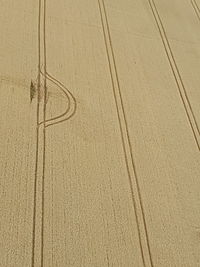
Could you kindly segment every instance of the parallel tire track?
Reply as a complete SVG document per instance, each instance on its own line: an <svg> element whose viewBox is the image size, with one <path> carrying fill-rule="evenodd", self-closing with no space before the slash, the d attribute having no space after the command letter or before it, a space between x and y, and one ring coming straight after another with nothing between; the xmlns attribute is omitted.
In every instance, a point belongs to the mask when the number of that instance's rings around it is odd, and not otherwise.
<svg viewBox="0 0 200 267"><path fill-rule="evenodd" d="M37 90L37 104L36 127L36 144L35 167L34 185L33 202L33 220L32 243L31 267L35 266L36 258L35 252L36 250L36 226L37 212L38 212L36 208L37 204L37 197L39 193L37 189L38 183L40 177L41 187L41 221L40 230L41 234L40 241L41 247L40 258L40 266L43 267L44 265L44 228L45 196L45 174L46 152L46 128L68 120L74 116L76 112L77 106L76 100L72 93L59 81L57 80L47 72L47 57L46 34L46 0L38 0L38 67ZM47 80L48 80L55 84L65 95L68 101L68 105L65 111L61 114L50 119L46 119L47 93ZM44 81L43 79L44 98L41 104L40 101L41 79L42 74ZM39 176L39 165L41 165L42 170L41 176ZM40 113L41 111L43 119L42 122L39 121ZM40 138L39 139L40 128L43 136L41 141ZM42 155L39 156L40 147L42 144ZM40 71L44 62L43 67L44 71ZM42 104L43 108L39 108ZM41 156L41 161L38 160ZM41 129L41 125L43 128Z"/></svg>
<svg viewBox="0 0 200 267"><path fill-rule="evenodd" d="M135 215L138 234L140 248L143 265L144 267L147 266L147 260L151 267L155 266L154 265L151 250L149 236L147 228L147 224L146 219L139 181L135 163L134 159L132 146L130 138L129 129L125 111L121 89L116 63L110 30L106 8L104 0L98 0L99 7L104 38L109 67L111 78L113 90L120 130L125 159L128 175L131 193L132 197L133 207ZM145 257L145 252L143 246L143 241L147 247L147 254ZM142 218L140 225L139 216L139 211ZM144 230L144 237L142 237L142 233L141 226ZM136 196L137 194L138 204L137 203L135 194ZM135 190L136 187L136 193Z"/></svg>
<svg viewBox="0 0 200 267"><path fill-rule="evenodd" d="M67 107L65 111L59 115L46 120L46 127L52 126L68 120L74 116L76 112L77 107L77 103L75 98L68 88L64 86L61 82L56 79L51 75L47 72L46 75L47 80L51 81L53 83L59 88L61 92L63 92L68 102ZM44 121L43 121L39 123L39 125L44 124ZM44 77L44 74L41 70L41 73Z"/></svg>
<svg viewBox="0 0 200 267"><path fill-rule="evenodd" d="M159 32L165 51L167 57L178 89L180 97L184 106L185 111L188 119L188 121L192 130L193 135L197 146L199 151L200 151L200 146L199 142L200 134L200 130L193 110L182 78L175 59L170 43L167 36L165 28L158 10L154 0L147 0L149 4Z"/></svg>
<svg viewBox="0 0 200 267"><path fill-rule="evenodd" d="M199 21L200 21L200 9L196 1L197 0L191 0L191 4L196 14Z"/></svg>

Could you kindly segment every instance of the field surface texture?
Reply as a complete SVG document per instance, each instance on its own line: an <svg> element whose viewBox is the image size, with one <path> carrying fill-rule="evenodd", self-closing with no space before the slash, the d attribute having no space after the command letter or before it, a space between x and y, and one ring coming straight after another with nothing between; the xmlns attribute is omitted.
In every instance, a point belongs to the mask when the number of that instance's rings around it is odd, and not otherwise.
<svg viewBox="0 0 200 267"><path fill-rule="evenodd" d="M200 0L28 0L0 0L0 267L200 267Z"/></svg>

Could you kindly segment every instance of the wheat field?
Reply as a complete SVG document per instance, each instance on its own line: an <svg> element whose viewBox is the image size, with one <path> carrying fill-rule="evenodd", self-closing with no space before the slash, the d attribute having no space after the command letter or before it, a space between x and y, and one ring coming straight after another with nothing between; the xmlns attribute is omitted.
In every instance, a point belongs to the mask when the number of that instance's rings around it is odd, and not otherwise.
<svg viewBox="0 0 200 267"><path fill-rule="evenodd" d="M55 0L0 0L0 267L200 267L200 81L200 0Z"/></svg>

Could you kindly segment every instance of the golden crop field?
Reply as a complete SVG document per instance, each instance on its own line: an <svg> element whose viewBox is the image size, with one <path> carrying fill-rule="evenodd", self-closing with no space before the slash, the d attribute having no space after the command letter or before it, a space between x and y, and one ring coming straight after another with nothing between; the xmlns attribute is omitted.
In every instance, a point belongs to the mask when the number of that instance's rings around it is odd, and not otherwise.
<svg viewBox="0 0 200 267"><path fill-rule="evenodd" d="M28 0L0 0L0 267L200 267L200 0Z"/></svg>

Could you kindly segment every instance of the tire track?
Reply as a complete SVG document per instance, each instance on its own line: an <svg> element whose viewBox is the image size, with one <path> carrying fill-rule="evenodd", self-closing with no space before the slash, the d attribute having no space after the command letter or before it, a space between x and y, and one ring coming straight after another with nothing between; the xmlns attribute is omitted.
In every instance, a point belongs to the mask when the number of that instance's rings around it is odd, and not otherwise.
<svg viewBox="0 0 200 267"><path fill-rule="evenodd" d="M199 151L200 151L200 145L198 139L199 141L200 135L200 130L194 113L185 86L181 75L176 62L170 43L166 33L166 31L160 15L154 0L147 0L149 4L151 10L155 21L162 41L165 51L167 57L174 77L179 93L181 99L185 110L188 121L192 130L193 135L197 146Z"/></svg>
<svg viewBox="0 0 200 267"><path fill-rule="evenodd" d="M42 178L41 185L42 183L41 194L41 242L41 267L43 267L44 261L44 228L45 200L45 175L46 155L46 114L47 94L47 55L46 36L46 0L43 0L43 26L43 38L42 42L43 46L43 50L44 70L44 92L43 111L43 118L44 122L43 133L43 144L42 163Z"/></svg>
<svg viewBox="0 0 200 267"><path fill-rule="evenodd" d="M105 4L104 0L98 0L99 9L100 13L102 27L108 61L111 78L113 90L119 124L124 154L127 170L129 181L132 198L133 208L136 220L139 243L143 265L145 267L150 265L152 267L154 266L151 250L149 236L147 228L147 224L141 192L139 181L134 158L132 146L130 138L129 130L126 113L124 106L123 100L119 78L118 73L114 52L110 28ZM147 259L145 256L145 251L147 251ZM141 213L141 224L139 217ZM146 250L144 249L143 244L145 244ZM144 237L142 237L142 232L144 232ZM138 200L136 202L136 195Z"/></svg>
<svg viewBox="0 0 200 267"><path fill-rule="evenodd" d="M191 4L196 14L199 21L200 21L200 9L196 1L197 0L191 0Z"/></svg>
<svg viewBox="0 0 200 267"><path fill-rule="evenodd" d="M41 234L39 242L40 242L40 266L43 267L44 265L44 235L45 201L45 176L46 154L46 128L66 121L73 117L75 115L77 108L77 104L76 99L69 89L47 72L47 55L46 32L46 18L47 0L38 0L38 66L37 89L37 104L36 127L36 137L35 172L34 178L33 209L33 218L32 241L32 248L31 263L31 267L34 267L36 262L36 226L40 228L40 232ZM49 119L46 119L47 93L48 93L47 81L50 81L57 86L67 99L68 104L66 110L62 113ZM36 224L37 215L41 214L41 219L39 227ZM37 211L37 199L39 195L41 198L41 202L40 207ZM44 91L43 101L41 103L40 95L42 86ZM41 183L41 188L38 193L38 183ZM40 123L40 113L42 113L43 120ZM41 85L41 76L43 77L43 81L44 85ZM43 137L40 140L40 131ZM43 65L43 72L41 69Z"/></svg>
<svg viewBox="0 0 200 267"><path fill-rule="evenodd" d="M37 98L37 106L36 125L36 147L35 164L34 183L33 205L33 217L32 236L32 248L31 263L31 267L34 267L35 263L35 242L36 222L36 211L37 191L38 173L38 169L39 149L39 99L40 83L41 83L40 79L40 75L41 55L40 45L41 39L40 40L41 23L41 0L39 0L38 3L38 33L38 69L37 88L37 93L38 91Z"/></svg>
<svg viewBox="0 0 200 267"><path fill-rule="evenodd" d="M45 127L47 127L55 125L66 121L73 117L75 115L77 108L77 104L76 100L74 96L67 87L64 86L60 81L56 79L51 75L47 72L46 71L46 76L48 80L55 84L60 90L60 91L64 93L65 97L67 98L68 104L66 109L65 112L64 112L57 116L53 117L49 119L46 119L46 123ZM44 121L43 121L38 124L40 125L44 124ZM41 70L40 72L44 77L44 74ZM58 120L59 119L61 120Z"/></svg>

